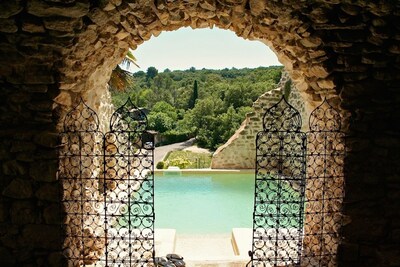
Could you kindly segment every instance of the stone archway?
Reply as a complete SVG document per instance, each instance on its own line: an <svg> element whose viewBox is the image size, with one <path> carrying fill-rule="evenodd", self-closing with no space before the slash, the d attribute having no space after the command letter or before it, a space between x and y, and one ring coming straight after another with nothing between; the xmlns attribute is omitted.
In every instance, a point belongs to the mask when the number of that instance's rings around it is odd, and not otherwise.
<svg viewBox="0 0 400 267"><path fill-rule="evenodd" d="M323 48L321 38L317 36L312 36L315 32L306 21L302 21L299 17L290 15L292 9L284 5L276 5L271 7L259 1L226 1L206 1L198 3L197 1L159 1L155 3L147 1L131 3L114 1L94 8L87 15L90 23L76 38L76 42L68 52L70 56L61 62L60 95L54 100L62 106L69 106L75 99L77 94L84 94L95 106L100 107L100 100L106 89L106 82L112 69L123 57L129 47L134 48L162 31L174 30L189 26L193 28L216 27L234 31L238 36L246 39L262 41L274 51L302 93L311 110L323 96L337 97L334 82L326 65L327 53Z"/></svg>
<svg viewBox="0 0 400 267"><path fill-rule="evenodd" d="M106 82L112 69L122 58L129 47L133 48L164 30L173 30L185 26L198 28L214 26L231 30L243 38L262 40L275 51L304 97L306 104L312 107L326 95L336 104L352 112L352 124L345 124L351 136L348 143L352 152L346 159L346 212L352 220L344 229L345 242L342 246L341 264L345 266L385 266L398 263L398 216L392 212L398 209L398 168L398 135L400 129L391 122L399 120L399 74L398 65L400 61L399 36L399 5L396 1L384 0L374 1L358 0L354 1L322 0L306 2L288 0L279 2L270 1L242 0L123 1L117 0L101 1L71 0L61 1L9 1L0 3L0 73L2 110L1 123L2 135L1 149L2 173L4 187L0 204L0 220L4 225L1 232L0 259L11 267L25 264L58 266L58 224L56 208L57 191L55 151L58 144L56 132L65 113L81 96L90 101L91 106L99 110L110 108L107 103Z"/></svg>
<svg viewBox="0 0 400 267"><path fill-rule="evenodd" d="M73 64L62 68L65 72L62 77L71 83L61 81L61 87L62 91L55 101L66 106L77 101L76 96L81 96L102 115L106 117L109 110L110 101L107 97L106 83L111 71L126 53L128 46L134 47L165 30L174 30L188 25L193 28L212 27L218 27L234 31L238 36L247 39L260 40L271 47L277 54L291 76L304 99L308 109L312 109L323 97L339 99L334 89L335 86L323 64L323 59L326 55L321 46L322 42L319 37L310 37L311 33L305 30L304 22L290 16L287 10L282 6L275 6L278 17L273 20L273 14L259 1L241 1L213 2L209 1L204 3L188 2L152 3L121 3L117 5L109 3L103 7L94 8L87 16L94 24L88 26L87 31L78 36L78 44L71 56L63 64ZM94 41L94 49L86 43L90 36L97 37ZM318 228L308 224L306 236L312 236L311 229ZM80 73L80 80L77 80L75 68L87 71ZM101 119L102 129L107 127ZM70 240L68 244L76 243ZM124 11L128 13L123 16ZM120 24L116 24L116 19Z"/></svg>

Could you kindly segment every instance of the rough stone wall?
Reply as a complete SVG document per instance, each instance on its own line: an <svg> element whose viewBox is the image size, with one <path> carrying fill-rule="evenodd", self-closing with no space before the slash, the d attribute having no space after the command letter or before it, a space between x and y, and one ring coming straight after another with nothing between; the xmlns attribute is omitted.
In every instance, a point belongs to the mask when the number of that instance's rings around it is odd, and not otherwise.
<svg viewBox="0 0 400 267"><path fill-rule="evenodd" d="M304 102L296 88L291 82L287 73L283 72L280 82L275 89L268 91L259 97L253 104L253 111L247 114L245 119L239 128L229 140L223 145L218 148L213 155L211 164L211 168L216 169L255 169L255 158L256 152L255 141L257 133L263 130L263 116L266 110L278 102L285 93L286 86L290 86L290 93L288 96L288 102L299 111L303 120L303 128L305 128L308 117L304 106Z"/></svg>
<svg viewBox="0 0 400 267"><path fill-rule="evenodd" d="M345 212L348 217L343 232L344 241L339 248L339 266L399 266L400 224L399 208L400 190L399 164L400 132L400 70L400 5L398 1L386 0L369 1L365 0L342 1L338 0L321 0L309 1L287 0L280 1L234 0L121 1L117 0L93 1L84 0L48 1L33 0L27 1L10 0L0 2L0 192L0 266L60 266L60 242L58 185L56 173L58 167L57 154L58 141L57 137L64 114L82 95L97 111L106 88L105 84L113 68L123 57L129 46L134 48L164 30L174 30L188 25L194 28L215 27L232 30L240 37L260 40L271 47L287 70L303 98L307 109L313 109L323 96L330 98L333 103L351 114L351 121L346 117L344 129L348 135L347 142L348 155L345 160Z"/></svg>

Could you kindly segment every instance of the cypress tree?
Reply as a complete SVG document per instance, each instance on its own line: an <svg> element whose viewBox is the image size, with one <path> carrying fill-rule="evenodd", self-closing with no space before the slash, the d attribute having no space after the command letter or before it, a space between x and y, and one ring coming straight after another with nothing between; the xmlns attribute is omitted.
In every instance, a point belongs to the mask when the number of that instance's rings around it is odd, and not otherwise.
<svg viewBox="0 0 400 267"><path fill-rule="evenodd" d="M190 99L189 100L188 107L189 109L193 109L195 105L195 103L198 97L198 87L197 80L194 81L193 89L193 93Z"/></svg>

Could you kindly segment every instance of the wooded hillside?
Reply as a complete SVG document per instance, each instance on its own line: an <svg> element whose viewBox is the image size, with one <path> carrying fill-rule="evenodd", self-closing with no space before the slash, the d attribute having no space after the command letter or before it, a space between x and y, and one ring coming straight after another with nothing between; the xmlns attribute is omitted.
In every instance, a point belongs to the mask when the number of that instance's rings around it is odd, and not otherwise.
<svg viewBox="0 0 400 267"><path fill-rule="evenodd" d="M206 69L198 70L194 68L183 71L171 71L167 69L160 73L153 67L148 68L146 72L140 71L133 74L134 84L123 92L112 91L114 105L118 107L124 103L128 97L139 107L144 107L152 110L148 115L150 128L160 132L165 136L168 142L180 141L196 135L199 146L214 149L226 142L239 126L244 119L246 113L251 111L252 103L263 93L274 88L281 78L282 66L273 66L271 67L261 67L254 69L236 69L210 70Z"/></svg>

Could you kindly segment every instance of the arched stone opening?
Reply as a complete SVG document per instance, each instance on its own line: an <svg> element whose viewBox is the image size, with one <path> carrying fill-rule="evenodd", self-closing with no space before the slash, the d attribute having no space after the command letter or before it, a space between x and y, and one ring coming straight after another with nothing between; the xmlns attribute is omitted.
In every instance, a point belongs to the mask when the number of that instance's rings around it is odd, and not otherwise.
<svg viewBox="0 0 400 267"><path fill-rule="evenodd" d="M2 133L1 152L3 187L0 208L0 220L4 225L1 239L0 258L7 266L36 265L57 265L58 222L56 216L57 189L55 152L58 142L55 134L66 109L74 104L81 94L97 109L101 108L101 96L105 96L106 80L112 69L122 58L128 46L134 47L162 30L192 25L196 28L214 25L232 30L242 37L263 39L276 52L311 106L324 95L334 96L331 100L352 113L352 124L345 124L351 153L346 159L346 212L351 218L343 233L346 242L342 246L340 264L344 266L385 266L398 264L398 234L399 228L398 211L398 135L400 130L394 122L399 121L399 24L399 4L395 1L350 1L325 0L308 2L290 1L275 2L230 0L208 1L111 1L93 2L72 0L67 2L45 1L12 1L1 3L0 20L1 43L0 72L2 110L1 123Z"/></svg>
<svg viewBox="0 0 400 267"><path fill-rule="evenodd" d="M259 1L207 1L198 3L194 1L185 1L149 3L145 2L108 4L94 8L88 15L91 23L82 33L78 35L76 43L67 54L71 55L62 62L60 82L61 94L54 100L62 106L70 106L71 101L75 100L77 94L83 94L88 100L93 102L93 107L99 107L99 100L106 89L106 82L112 70L122 59L129 47L134 48L162 31L169 31L189 26L193 28L216 27L233 31L240 37L252 40L260 40L271 48L276 54L301 92L310 110L324 97L335 98L338 104L338 99L334 82L327 65L329 51L323 48L321 38L317 36L307 21L302 21L300 17L291 15L291 10L284 5L271 7Z"/></svg>
<svg viewBox="0 0 400 267"><path fill-rule="evenodd" d="M322 40L316 36L311 37L312 33L301 19L291 16L289 11L283 6L275 6L277 16L271 13L267 7L259 1L240 1L188 3L184 2L154 3L138 3L134 4L122 3L116 6L110 3L103 7L94 8L87 16L93 23L79 36L70 58L63 62L60 84L62 91L54 100L64 108L68 108L82 97L88 105L96 110L100 118L100 128L107 130L107 125L108 120L102 121L101 117L110 117L110 102L106 83L112 70L123 57L127 51L128 47L136 47L147 40L165 30L174 30L187 26L194 28L215 27L234 31L239 37L254 40L259 40L271 47L285 67L303 98L308 110L313 109L323 98L327 98L336 105L340 102L335 89L335 84L326 67L327 52L322 48ZM313 242L313 231L319 232L321 228L313 226L313 219L306 220L308 225L305 230L309 243L315 244L306 249L311 256L313 248L318 250L313 253L320 254L319 241ZM94 243L93 252L86 252L85 257L102 257L98 247L104 245ZM90 36L98 38L94 41L94 49L86 44ZM67 244L73 252L72 244L79 244L79 240L66 240ZM116 27L117 18L122 26ZM85 228L76 231L85 232ZM337 243L337 239L329 242ZM76 219L70 218L71 223ZM87 260L92 263L92 258Z"/></svg>

